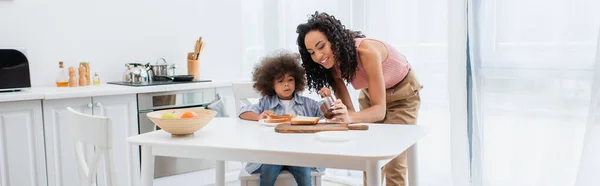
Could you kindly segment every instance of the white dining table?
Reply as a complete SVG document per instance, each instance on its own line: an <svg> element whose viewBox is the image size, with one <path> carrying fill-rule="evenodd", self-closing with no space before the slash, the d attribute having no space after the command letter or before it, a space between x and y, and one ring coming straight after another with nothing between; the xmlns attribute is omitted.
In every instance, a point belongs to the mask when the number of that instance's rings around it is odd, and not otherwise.
<svg viewBox="0 0 600 186"><path fill-rule="evenodd" d="M314 133L276 133L273 127L267 126L255 121L248 121L235 118L214 118L209 124L192 135L184 136L174 136L162 130L155 131L134 136L128 138L129 144L142 147L141 178L141 186L153 186L154 170L154 156L160 156L216 160L216 186L225 186L225 161L253 162L260 163L285 165L356 170L366 171L368 186L382 185L381 174L381 167L410 147L413 152L417 141L425 136L429 130L427 127L415 125L369 124L369 129L362 131L348 131L351 137L348 141L336 142L319 140ZM412 186L416 185L416 153L408 153L408 167L409 182Z"/></svg>

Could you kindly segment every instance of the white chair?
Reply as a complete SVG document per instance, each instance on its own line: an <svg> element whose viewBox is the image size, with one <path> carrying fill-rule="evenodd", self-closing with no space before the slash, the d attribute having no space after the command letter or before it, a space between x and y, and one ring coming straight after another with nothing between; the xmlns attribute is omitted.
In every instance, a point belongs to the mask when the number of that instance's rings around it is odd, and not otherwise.
<svg viewBox="0 0 600 186"><path fill-rule="evenodd" d="M83 114L72 109L71 107L67 107L67 111L65 114L65 127L67 127L71 130L70 134L73 138L77 165L80 179L80 185L89 186L96 186L96 173L102 157L104 160L105 174L105 182L107 186L114 186L116 182L113 169L112 168L112 149L110 141L111 139L111 121L109 118L84 114ZM85 149L85 145L93 145L95 148L93 155L90 162L86 162Z"/></svg>
<svg viewBox="0 0 600 186"><path fill-rule="evenodd" d="M261 96L253 87L253 83L251 82L235 82L233 83L232 84L232 88L234 96L236 109L236 117L239 116L241 107L244 105L248 105L252 104L250 100L248 99L256 99L261 98Z"/></svg>
<svg viewBox="0 0 600 186"><path fill-rule="evenodd" d="M232 87L235 101L236 111L236 118L240 113L240 108L244 105L252 104L249 99L255 99L261 97L259 93L254 90L252 82L233 82ZM260 182L260 174L251 174L244 170L245 162L241 167L239 178L242 186L258 186ZM297 185L294 178L289 172L284 170L280 174L277 178L275 186L292 186ZM321 186L321 178L324 173L313 171L311 173L312 185L317 186Z"/></svg>

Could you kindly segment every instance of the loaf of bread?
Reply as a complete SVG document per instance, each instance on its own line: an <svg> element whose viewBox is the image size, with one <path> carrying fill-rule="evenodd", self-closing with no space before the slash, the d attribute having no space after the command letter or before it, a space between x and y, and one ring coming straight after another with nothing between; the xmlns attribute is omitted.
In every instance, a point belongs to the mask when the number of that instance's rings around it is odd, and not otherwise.
<svg viewBox="0 0 600 186"><path fill-rule="evenodd" d="M292 119L291 119L290 123L292 124L299 125L313 125L317 124L320 119L319 117L311 117L301 116L297 116Z"/></svg>

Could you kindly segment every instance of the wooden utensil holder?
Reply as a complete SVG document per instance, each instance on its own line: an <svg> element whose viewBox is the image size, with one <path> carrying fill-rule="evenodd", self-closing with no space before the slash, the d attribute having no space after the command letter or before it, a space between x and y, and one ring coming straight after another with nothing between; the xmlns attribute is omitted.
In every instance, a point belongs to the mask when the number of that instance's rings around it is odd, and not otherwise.
<svg viewBox="0 0 600 186"><path fill-rule="evenodd" d="M192 60L188 59L187 68L188 71L188 75L193 75L194 77L193 81L201 80L200 79L200 75L199 77L200 69L199 60Z"/></svg>

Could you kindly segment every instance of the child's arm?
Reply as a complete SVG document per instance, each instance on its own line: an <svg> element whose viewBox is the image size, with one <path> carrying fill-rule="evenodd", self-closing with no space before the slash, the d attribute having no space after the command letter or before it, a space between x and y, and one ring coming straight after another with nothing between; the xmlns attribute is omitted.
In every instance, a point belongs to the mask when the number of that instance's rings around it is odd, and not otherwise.
<svg viewBox="0 0 600 186"><path fill-rule="evenodd" d="M267 118L270 115L274 115L274 112L270 110L264 110L260 115L252 111L248 111L241 114L240 113L240 118L247 120L251 120L258 121L258 120Z"/></svg>
<svg viewBox="0 0 600 186"><path fill-rule="evenodd" d="M274 112L270 110L266 110L266 105L265 100L261 98L257 104L247 105L243 106L240 110L240 114L239 116L241 119L258 121L259 120L265 118L269 115L273 115L275 113Z"/></svg>

